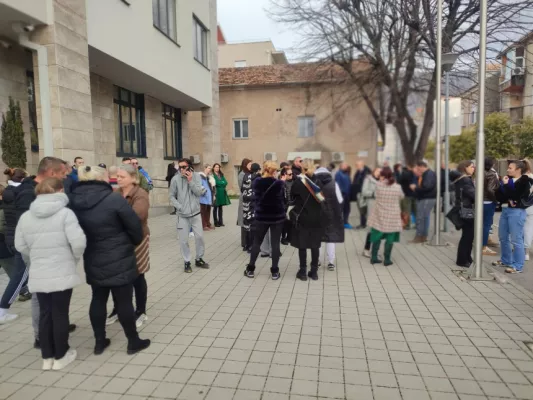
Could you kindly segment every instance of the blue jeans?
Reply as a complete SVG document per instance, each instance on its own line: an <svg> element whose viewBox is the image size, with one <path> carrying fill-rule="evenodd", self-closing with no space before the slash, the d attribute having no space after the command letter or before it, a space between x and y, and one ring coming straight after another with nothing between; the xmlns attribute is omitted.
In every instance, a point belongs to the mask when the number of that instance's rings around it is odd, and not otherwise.
<svg viewBox="0 0 533 400"><path fill-rule="evenodd" d="M522 209L508 207L503 209L500 219L499 226L499 236L501 251L501 259L502 263L511 267L519 271L523 269L525 256L524 243L524 226L526 219L526 210Z"/></svg>
<svg viewBox="0 0 533 400"><path fill-rule="evenodd" d="M434 199L422 199L417 201L416 210L416 235L420 237L428 237L430 226L431 212L435 206L436 200Z"/></svg>
<svg viewBox="0 0 533 400"><path fill-rule="evenodd" d="M17 298L23 286L27 284L29 271L22 258L22 255L18 252L14 251L14 266L13 271L8 284L2 297L0 301L0 308L5 309L9 309L11 305Z"/></svg>
<svg viewBox="0 0 533 400"><path fill-rule="evenodd" d="M490 230L492 225L496 207L496 203L492 203L483 205L483 231L482 244L484 247L487 246Z"/></svg>

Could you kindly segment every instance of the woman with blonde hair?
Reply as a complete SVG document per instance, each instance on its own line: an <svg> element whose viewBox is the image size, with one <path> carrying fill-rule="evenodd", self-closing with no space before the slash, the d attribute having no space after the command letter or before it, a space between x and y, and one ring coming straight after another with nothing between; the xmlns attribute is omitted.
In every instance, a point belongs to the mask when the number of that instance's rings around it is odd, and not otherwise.
<svg viewBox="0 0 533 400"><path fill-rule="evenodd" d="M139 218L141 222L143 230L143 241L139 245L135 247L135 253L137 268L139 275L133 283L136 303L136 325L139 329L148 318L146 314L147 294L147 283L144 274L150 270L149 245L150 232L148 227L149 201L149 196L147 192L139 187L139 179L137 169L131 165L123 164L116 171L118 191L133 209ZM114 323L119 319L115 307L105 323L108 325Z"/></svg>
<svg viewBox="0 0 533 400"><path fill-rule="evenodd" d="M290 213L290 218L292 226L291 235L291 245L299 250L299 262L300 266L297 274L297 278L305 282L308 276L314 280L318 280L319 251L321 246L321 242L325 229L325 222L323 217L322 202L324 202L324 198L317 183L318 181L314 174L316 169L314 162L310 159L305 159L302 163L302 173L296 178L291 190L294 206ZM311 269L307 275L307 249L311 249Z"/></svg>
<svg viewBox="0 0 533 400"><path fill-rule="evenodd" d="M252 185L254 204L254 217L252 225L253 239L252 249L249 263L244 272L245 277L254 278L255 264L259 254L262 241L269 230L272 238L272 264L271 271L272 279L276 280L280 278L279 268L280 248L280 242L283 225L285 218L285 189L284 182L277 179L276 175L279 165L272 161L266 161L263 166L263 173L262 177L254 180Z"/></svg>
<svg viewBox="0 0 533 400"><path fill-rule="evenodd" d="M94 351L96 355L102 354L110 344L110 339L106 338L106 308L109 294L113 293L117 315L128 340L127 352L132 355L150 346L150 340L140 340L137 330L135 313L132 302L133 284L139 276L134 248L142 243L144 236L142 223L138 216L121 194L114 191L107 181L107 173L105 169L95 166L85 166L78 171L79 179L69 196L71 208L76 215L87 238L87 246L84 256L84 265L87 282L92 288L92 297L89 313L96 341Z"/></svg>

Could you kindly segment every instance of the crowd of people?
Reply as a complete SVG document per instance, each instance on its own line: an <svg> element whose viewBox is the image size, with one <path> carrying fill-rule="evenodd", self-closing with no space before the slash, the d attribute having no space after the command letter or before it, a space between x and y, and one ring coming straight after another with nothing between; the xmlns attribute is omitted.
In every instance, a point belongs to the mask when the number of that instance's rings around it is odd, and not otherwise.
<svg viewBox="0 0 533 400"><path fill-rule="evenodd" d="M105 326L119 321L127 338L127 353L134 354L148 347L151 341L140 339L137 329L147 321L147 273L150 268L150 231L148 226L149 192L153 187L153 181L136 159L124 158L119 167L86 166L82 157L75 158L73 166L58 158L46 157L41 160L35 177L18 168L6 170L7 187L0 186L0 264L8 274L9 282L0 301L0 325L18 318L8 310L19 295L21 300L31 299L35 347L41 349L44 370L61 370L76 359L77 352L68 345L69 333L77 328L69 322L69 306L73 289L83 282L77 271L78 262L83 258L86 281L91 287L92 293L89 315L95 338L94 354L101 355L110 344ZM242 162L237 181L240 189L237 223L241 227L240 244L249 257L243 276L254 279L258 256L271 258L271 279L281 279L279 264L282 246L290 245L298 250L299 267L295 277L302 281L319 279L318 270L324 260L329 271L335 271L335 244L344 242L346 229L354 229L350 223L351 203L355 203L359 212L359 224L355 229L368 229L362 254L370 259L371 264L393 265L392 250L402 231L415 227L416 235L410 243L421 244L428 240L431 216L436 204L437 176L424 161L408 167L383 165L372 170L361 161L356 163L353 179L348 164L319 166L313 160L297 157L290 163L268 161L261 165L246 157ZM220 164L205 165L202 171L196 172L189 158L170 163L167 175L170 203L177 218L177 229L185 273L191 273L193 260L189 242L192 235L195 242L194 267L206 269L204 232L225 226L223 208L231 203L227 190L228 183ZM484 166L485 172L483 253L496 256L489 236L497 203L506 203L499 224L501 259L493 264L504 267L508 273L521 273L533 237L533 177L529 163L524 160L510 161L506 176L500 179L494 168L495 160L487 159ZM461 232L456 262L459 267L471 267L474 236L475 167L472 161L464 161L453 171L440 170L441 174L450 174L454 195L453 207L448 216ZM107 303L111 293L113 304L112 313L107 314ZM384 246L382 259L379 253L382 241Z"/></svg>

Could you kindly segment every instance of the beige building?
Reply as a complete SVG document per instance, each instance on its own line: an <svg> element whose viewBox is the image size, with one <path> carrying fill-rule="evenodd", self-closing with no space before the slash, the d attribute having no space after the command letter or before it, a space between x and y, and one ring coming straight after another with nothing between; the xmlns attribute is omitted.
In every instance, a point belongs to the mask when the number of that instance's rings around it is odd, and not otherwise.
<svg viewBox="0 0 533 400"><path fill-rule="evenodd" d="M511 118L512 123L518 123L524 118L533 115L533 31L532 31L510 46L500 53L498 57L501 61L500 92L501 110L509 114Z"/></svg>
<svg viewBox="0 0 533 400"><path fill-rule="evenodd" d="M219 68L237 68L258 66L269 65L284 64L288 63L285 53L282 51L277 51L274 45L270 40L254 42L227 43L224 35L222 29L218 26L218 46Z"/></svg>
<svg viewBox="0 0 533 400"><path fill-rule="evenodd" d="M350 101L348 94L355 89L345 80L323 80L316 71L316 66L308 64L288 64L255 67L220 69L220 101L221 147L223 155L222 167L229 181L228 189L234 193L238 192L237 175L243 158L249 158L260 164L267 160L283 161L292 160L297 156L313 159L321 165L345 161L352 165L361 157L371 166L376 162L376 126L366 105L357 101ZM194 126L201 124L198 118L189 122L193 139L196 134ZM191 140L193 153L202 150L197 140Z"/></svg>
<svg viewBox="0 0 533 400"><path fill-rule="evenodd" d="M201 121L196 133L194 149L206 160L220 157L218 93L217 32L216 0L38 0L0 0L0 112L6 111L9 97L20 101L28 151L28 169L33 170L41 156L52 155L71 161L77 156L83 156L88 164L99 163L116 166L124 156L136 157L154 179L156 188L151 194L153 204L168 204L167 185L164 180L168 162L190 153L191 139L188 127L189 112L197 110Z"/></svg>

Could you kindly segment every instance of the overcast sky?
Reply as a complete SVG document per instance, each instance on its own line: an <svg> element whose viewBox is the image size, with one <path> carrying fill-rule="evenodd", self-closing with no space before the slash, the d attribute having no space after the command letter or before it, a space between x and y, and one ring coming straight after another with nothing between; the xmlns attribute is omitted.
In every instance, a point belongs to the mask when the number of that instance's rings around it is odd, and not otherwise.
<svg viewBox="0 0 533 400"><path fill-rule="evenodd" d="M277 24L270 20L265 10L270 7L270 0L218 0L218 20L228 42L243 41L251 41L271 39L278 50L284 50L290 53L290 49L296 45L297 38L283 26Z"/></svg>

